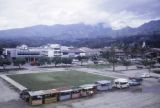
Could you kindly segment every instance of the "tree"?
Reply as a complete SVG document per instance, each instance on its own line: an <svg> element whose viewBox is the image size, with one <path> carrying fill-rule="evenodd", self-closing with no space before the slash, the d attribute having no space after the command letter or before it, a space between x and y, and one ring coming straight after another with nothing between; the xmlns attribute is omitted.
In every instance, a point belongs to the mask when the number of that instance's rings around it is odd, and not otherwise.
<svg viewBox="0 0 160 108"><path fill-rule="evenodd" d="M108 60L110 57L110 52L108 51L104 51L106 52L102 52L101 56L104 58Z"/></svg>
<svg viewBox="0 0 160 108"><path fill-rule="evenodd" d="M83 63L83 62L88 59L86 56L78 56L77 58L81 63L81 67Z"/></svg>
<svg viewBox="0 0 160 108"><path fill-rule="evenodd" d="M62 62L61 57L54 57L52 60L52 61L55 65L56 68L57 64L60 64Z"/></svg>
<svg viewBox="0 0 160 108"><path fill-rule="evenodd" d="M13 64L16 66L19 66L19 70L21 67L20 66L25 64L26 62L25 58L15 58L17 59L13 60Z"/></svg>
<svg viewBox="0 0 160 108"><path fill-rule="evenodd" d="M123 50L127 59L128 59L129 54L130 50L130 49L129 45L125 44L123 47Z"/></svg>
<svg viewBox="0 0 160 108"><path fill-rule="evenodd" d="M6 66L6 65L10 65L11 63L12 62L8 59L4 58L0 58L0 66L3 66L4 71Z"/></svg>
<svg viewBox="0 0 160 108"><path fill-rule="evenodd" d="M115 71L115 64L119 61L115 58L112 57L107 60L111 63L112 63L113 71Z"/></svg>
<svg viewBox="0 0 160 108"><path fill-rule="evenodd" d="M47 62L47 64L51 64L51 59L48 57L39 57L38 59L38 63L41 65L45 65Z"/></svg>
<svg viewBox="0 0 160 108"><path fill-rule="evenodd" d="M126 70L128 70L128 66L132 64L131 63L129 60L123 59L122 62L123 65L126 66Z"/></svg>
<svg viewBox="0 0 160 108"><path fill-rule="evenodd" d="M108 62L112 63L113 71L115 71L115 65L118 61L115 56L115 51L114 47L111 47L110 51L106 51L103 55L104 58L108 60Z"/></svg>
<svg viewBox="0 0 160 108"><path fill-rule="evenodd" d="M61 59L62 63L63 63L67 65L68 64L72 64L72 58L63 58Z"/></svg>
<svg viewBox="0 0 160 108"><path fill-rule="evenodd" d="M142 63L146 68L148 65L149 73L151 72L151 68L156 62L154 60L148 59L147 58L143 60Z"/></svg>

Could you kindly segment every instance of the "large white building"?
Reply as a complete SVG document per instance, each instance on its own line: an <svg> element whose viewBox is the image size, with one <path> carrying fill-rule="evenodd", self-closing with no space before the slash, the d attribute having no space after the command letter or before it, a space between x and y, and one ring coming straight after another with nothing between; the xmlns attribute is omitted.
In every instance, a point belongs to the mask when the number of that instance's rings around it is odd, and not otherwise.
<svg viewBox="0 0 160 108"><path fill-rule="evenodd" d="M61 46L58 44L48 44L43 46L37 47L29 47L26 45L17 46L16 48L4 48L4 50L3 54L7 57L13 58L22 57L33 60L33 59L37 59L35 58L42 56L50 57L54 57L61 56Z"/></svg>
<svg viewBox="0 0 160 108"><path fill-rule="evenodd" d="M27 59L29 61L33 61L37 59L37 58L42 56L47 57L53 58L54 57L70 57L75 58L79 56L86 56L97 55L100 53L97 50L84 47L80 48L75 48L71 46L72 47L62 46L58 44L46 44L48 45L44 45L39 47L29 47L26 45L17 46L16 48L4 48L4 52L3 53L6 57L13 58L13 59L19 57L23 57Z"/></svg>

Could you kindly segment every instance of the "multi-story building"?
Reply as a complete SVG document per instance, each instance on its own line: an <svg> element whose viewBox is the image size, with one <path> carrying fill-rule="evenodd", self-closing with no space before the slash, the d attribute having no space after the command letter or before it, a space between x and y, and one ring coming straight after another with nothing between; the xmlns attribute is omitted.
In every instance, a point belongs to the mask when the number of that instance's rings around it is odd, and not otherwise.
<svg viewBox="0 0 160 108"><path fill-rule="evenodd" d="M61 55L61 46L58 44L47 44L49 45L45 45L40 47L42 50L41 49L41 54L42 56L51 57L60 57Z"/></svg>
<svg viewBox="0 0 160 108"><path fill-rule="evenodd" d="M29 47L26 45L17 46L16 48L4 48L4 52L3 52L5 56L9 58L13 58L14 60L14 58L23 57L27 59L29 61L33 61L37 59L37 58L42 56L47 57L53 58L54 57L70 57L75 58L79 56L85 56L100 55L99 50L87 48L88 47L79 48L75 48L71 46L72 47L62 46L58 44L46 44L48 45L44 45L39 47Z"/></svg>
<svg viewBox="0 0 160 108"><path fill-rule="evenodd" d="M19 57L23 57L27 59L28 61L32 61L41 56L52 57L62 56L61 55L61 46L58 44L50 44L46 45L38 47L29 47L26 45L17 46L16 48L4 48L4 52L3 53L6 57L13 58L13 59Z"/></svg>

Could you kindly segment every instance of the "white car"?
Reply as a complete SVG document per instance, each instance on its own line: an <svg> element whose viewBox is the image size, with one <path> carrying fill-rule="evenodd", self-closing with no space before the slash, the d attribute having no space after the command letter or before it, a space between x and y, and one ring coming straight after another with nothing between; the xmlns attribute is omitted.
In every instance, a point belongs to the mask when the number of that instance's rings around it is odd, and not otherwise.
<svg viewBox="0 0 160 108"><path fill-rule="evenodd" d="M147 78L151 77L149 73L145 73L141 75L141 78Z"/></svg>

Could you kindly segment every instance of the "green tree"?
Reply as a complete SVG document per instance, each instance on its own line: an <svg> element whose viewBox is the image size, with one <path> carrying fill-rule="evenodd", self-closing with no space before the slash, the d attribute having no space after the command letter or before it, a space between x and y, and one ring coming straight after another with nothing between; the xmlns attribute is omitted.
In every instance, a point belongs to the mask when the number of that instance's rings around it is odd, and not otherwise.
<svg viewBox="0 0 160 108"><path fill-rule="evenodd" d="M119 61L115 58L112 57L107 60L111 63L112 63L113 71L115 71L115 64Z"/></svg>
<svg viewBox="0 0 160 108"><path fill-rule="evenodd" d="M40 65L45 65L47 62L47 64L51 64L51 58L47 57L39 57L37 61Z"/></svg>
<svg viewBox="0 0 160 108"><path fill-rule="evenodd" d="M67 65L68 64L72 64L72 58L62 58L61 60L63 61L61 62Z"/></svg>
<svg viewBox="0 0 160 108"><path fill-rule="evenodd" d="M83 62L89 59L85 56L78 56L77 58L81 63L81 67L83 63Z"/></svg>
<svg viewBox="0 0 160 108"><path fill-rule="evenodd" d="M123 46L123 50L125 54L126 58L127 59L128 59L130 51L130 48L128 44L126 44Z"/></svg>
<svg viewBox="0 0 160 108"><path fill-rule="evenodd" d="M115 56L115 48L113 47L111 47L110 51L106 51L103 55L104 58L108 60L108 63L109 61L112 65L113 69L114 72L115 70L115 65L118 61L116 57Z"/></svg>
<svg viewBox="0 0 160 108"><path fill-rule="evenodd" d="M56 68L57 64L60 64L62 61L61 57L54 57L52 60L52 61L55 65Z"/></svg>
<svg viewBox="0 0 160 108"><path fill-rule="evenodd" d="M11 65L11 61L8 59L4 58L0 58L0 66L3 66L4 71L6 69L6 65Z"/></svg>
<svg viewBox="0 0 160 108"><path fill-rule="evenodd" d="M25 58L15 58L17 59L13 60L13 64L16 66L19 66L20 69L22 64L23 66L26 62Z"/></svg>
<svg viewBox="0 0 160 108"><path fill-rule="evenodd" d="M128 70L128 66L132 65L131 64L131 62L129 60L123 59L122 62L123 65L126 66L126 70Z"/></svg>
<svg viewBox="0 0 160 108"><path fill-rule="evenodd" d="M146 68L147 66L149 70L149 74L151 71L152 66L156 63L154 60L148 59L147 58L143 60L142 63Z"/></svg>

